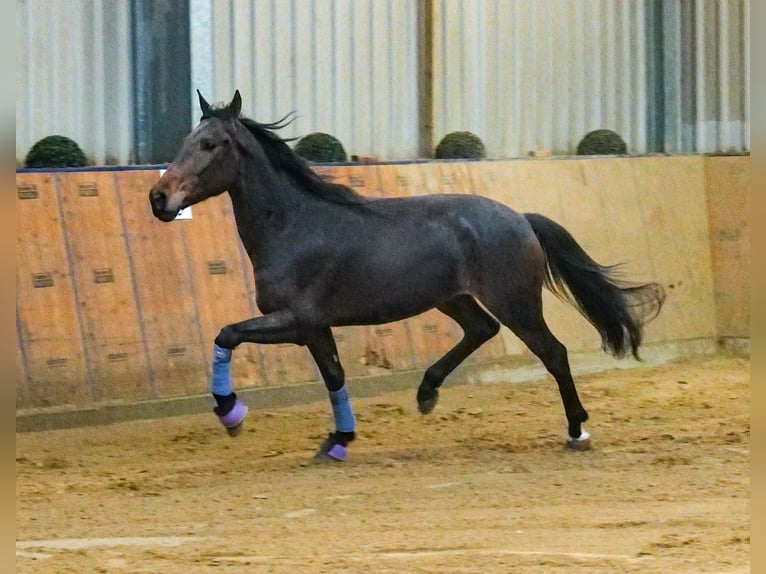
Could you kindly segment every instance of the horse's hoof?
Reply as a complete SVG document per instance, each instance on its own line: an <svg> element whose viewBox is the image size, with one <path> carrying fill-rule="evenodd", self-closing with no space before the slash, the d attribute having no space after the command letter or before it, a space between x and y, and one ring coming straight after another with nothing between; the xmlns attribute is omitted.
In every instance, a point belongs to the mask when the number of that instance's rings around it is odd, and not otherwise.
<svg viewBox="0 0 766 574"><path fill-rule="evenodd" d="M347 458L347 448L339 444L335 444L326 449L322 448L315 454L314 461L322 463L331 462L345 462Z"/></svg>
<svg viewBox="0 0 766 574"><path fill-rule="evenodd" d="M241 432L243 427L243 423L240 423L232 427L227 427L226 430L228 434L230 437L234 437L238 436Z"/></svg>
<svg viewBox="0 0 766 574"><path fill-rule="evenodd" d="M418 410L421 414L425 415L431 413L437 405L439 397L438 391L434 390L432 395L426 398L422 398L418 397Z"/></svg>
<svg viewBox="0 0 766 574"><path fill-rule="evenodd" d="M580 437L576 438L570 437L567 442L566 447L572 450L581 451L588 450L590 447L590 434L582 428Z"/></svg>
<svg viewBox="0 0 766 574"><path fill-rule="evenodd" d="M235 437L240 434L243 427L244 420L248 412L248 408L244 403L239 400L237 400L231 411L225 415L219 417L220 422L225 428L230 437Z"/></svg>
<svg viewBox="0 0 766 574"><path fill-rule="evenodd" d="M314 457L314 462L345 462L348 454L346 446L337 441L339 440L335 433L330 433L325 441L323 441Z"/></svg>

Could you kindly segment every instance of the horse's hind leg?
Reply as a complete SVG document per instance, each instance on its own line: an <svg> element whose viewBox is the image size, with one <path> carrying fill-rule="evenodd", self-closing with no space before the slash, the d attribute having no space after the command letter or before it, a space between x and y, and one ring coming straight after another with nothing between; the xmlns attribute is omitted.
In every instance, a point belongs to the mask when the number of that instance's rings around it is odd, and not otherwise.
<svg viewBox="0 0 766 574"><path fill-rule="evenodd" d="M474 351L499 331L499 323L484 310L471 295L459 295L436 308L450 317L458 323L464 331L464 336L461 341L436 362L427 369L417 392L418 410L424 414L431 412L438 402L438 389L449 374Z"/></svg>
<svg viewBox="0 0 766 574"><path fill-rule="evenodd" d="M513 331L543 363L548 371L556 380L563 403L568 422L569 446L573 448L586 448L589 435L582 429L582 425L588 418L588 414L580 402L570 370L567 349L550 331L544 319L542 311L542 293L538 290L527 289L514 293L504 293L501 300L494 294L485 301L488 308L499 320Z"/></svg>
<svg viewBox="0 0 766 574"><path fill-rule="evenodd" d="M323 328L312 332L306 339L306 344L320 371L328 391L333 413L336 428L320 446L316 458L321 461L329 459L343 462L346 458L346 447L355 437L355 419L346 387L344 370L340 362L335 342L330 328Z"/></svg>

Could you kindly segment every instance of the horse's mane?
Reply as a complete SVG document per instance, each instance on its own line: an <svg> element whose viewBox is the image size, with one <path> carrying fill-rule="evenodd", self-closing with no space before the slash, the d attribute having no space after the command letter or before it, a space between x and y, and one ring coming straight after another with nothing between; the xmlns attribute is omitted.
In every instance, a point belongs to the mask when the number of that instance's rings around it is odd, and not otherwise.
<svg viewBox="0 0 766 574"><path fill-rule="evenodd" d="M295 138L286 139L277 135L275 131L284 128L294 120L294 115L291 113L272 123L261 123L246 117L241 116L237 118L242 124L257 140L265 152L270 162L275 169L285 172L307 191L328 201L339 204L352 205L365 204L368 200L347 186L330 182L318 174L299 156L293 151L287 143ZM226 108L212 108L209 116L219 118L232 117Z"/></svg>

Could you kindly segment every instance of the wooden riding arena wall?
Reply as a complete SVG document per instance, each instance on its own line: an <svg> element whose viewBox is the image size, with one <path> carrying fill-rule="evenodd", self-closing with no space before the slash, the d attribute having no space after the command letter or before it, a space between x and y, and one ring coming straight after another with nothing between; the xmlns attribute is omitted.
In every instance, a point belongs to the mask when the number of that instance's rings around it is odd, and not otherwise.
<svg viewBox="0 0 766 574"><path fill-rule="evenodd" d="M193 218L164 224L151 216L147 192L160 176L157 169L16 173L17 293L17 412L50 408L76 409L206 393L213 338L223 325L257 315L251 265L239 241L227 194L192 207ZM485 194L522 211L537 211L561 222L597 261L607 264L625 262L629 277L659 281L669 293L662 315L645 330L648 345L690 340L749 337L749 156L686 156L663 157L532 159L320 166L316 170L369 196L400 196L445 192ZM339 350L348 378L422 369L444 354L460 337L459 328L440 313L433 311L408 320L386 325L335 329ZM234 352L233 374L236 388L281 386L320 380L307 350L293 345L243 345ZM598 334L578 313L546 292L546 317L551 329L573 353L599 350ZM535 359L506 328L468 360L475 363Z"/></svg>

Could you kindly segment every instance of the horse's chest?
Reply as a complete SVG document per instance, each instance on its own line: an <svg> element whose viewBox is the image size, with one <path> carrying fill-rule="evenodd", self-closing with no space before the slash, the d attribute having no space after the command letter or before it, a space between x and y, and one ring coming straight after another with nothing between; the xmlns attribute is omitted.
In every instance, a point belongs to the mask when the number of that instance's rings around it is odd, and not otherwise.
<svg viewBox="0 0 766 574"><path fill-rule="evenodd" d="M298 276L293 268L269 268L255 271L256 301L259 308L263 313L271 312L282 309L294 307L296 302L300 297L302 288Z"/></svg>
<svg viewBox="0 0 766 574"><path fill-rule="evenodd" d="M256 302L258 307L262 313L269 313L289 306L289 299L287 291L289 287L283 283L282 285L270 280L259 279L256 273Z"/></svg>

